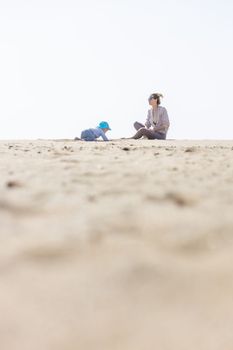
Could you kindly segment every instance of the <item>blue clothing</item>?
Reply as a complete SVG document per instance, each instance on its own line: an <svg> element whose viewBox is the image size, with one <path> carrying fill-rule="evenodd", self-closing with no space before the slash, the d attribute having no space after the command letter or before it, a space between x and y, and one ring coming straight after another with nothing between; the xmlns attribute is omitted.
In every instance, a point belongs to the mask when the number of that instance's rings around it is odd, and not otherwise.
<svg viewBox="0 0 233 350"><path fill-rule="evenodd" d="M81 135L81 139L85 140L86 141L94 141L101 136L104 141L108 141L108 139L105 134L101 128L97 127L98 128L93 128L87 129L83 131L82 131Z"/></svg>

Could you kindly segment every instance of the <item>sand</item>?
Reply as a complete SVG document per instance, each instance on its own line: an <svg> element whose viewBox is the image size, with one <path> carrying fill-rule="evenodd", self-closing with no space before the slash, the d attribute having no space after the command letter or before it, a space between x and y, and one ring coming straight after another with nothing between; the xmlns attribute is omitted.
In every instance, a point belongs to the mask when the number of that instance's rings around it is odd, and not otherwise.
<svg viewBox="0 0 233 350"><path fill-rule="evenodd" d="M89 143L68 141L39 141L0 141L0 152L0 350L7 350L127 350L151 350L233 350L233 141L171 141L127 140Z"/></svg>

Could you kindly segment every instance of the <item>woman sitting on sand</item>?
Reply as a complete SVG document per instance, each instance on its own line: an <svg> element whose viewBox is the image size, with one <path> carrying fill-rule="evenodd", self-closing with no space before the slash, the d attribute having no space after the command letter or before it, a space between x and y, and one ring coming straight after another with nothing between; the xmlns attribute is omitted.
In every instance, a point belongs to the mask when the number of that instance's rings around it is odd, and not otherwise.
<svg viewBox="0 0 233 350"><path fill-rule="evenodd" d="M148 110L148 113L146 121L144 125L138 122L134 122L134 126L137 132L131 139L139 139L144 136L149 139L154 139L165 140L167 133L170 124L166 108L160 106L160 98L164 96L159 93L152 93L149 98L148 101L152 108Z"/></svg>

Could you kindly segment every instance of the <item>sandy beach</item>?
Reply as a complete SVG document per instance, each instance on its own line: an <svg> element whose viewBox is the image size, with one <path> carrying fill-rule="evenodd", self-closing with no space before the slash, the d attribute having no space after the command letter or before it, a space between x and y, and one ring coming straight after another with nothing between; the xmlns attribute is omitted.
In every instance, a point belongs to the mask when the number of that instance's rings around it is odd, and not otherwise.
<svg viewBox="0 0 233 350"><path fill-rule="evenodd" d="M174 350L233 350L233 141L174 141L124 140L105 142L75 142L67 140L39 140L35 141L0 141L0 301L0 350L7 350Z"/></svg>

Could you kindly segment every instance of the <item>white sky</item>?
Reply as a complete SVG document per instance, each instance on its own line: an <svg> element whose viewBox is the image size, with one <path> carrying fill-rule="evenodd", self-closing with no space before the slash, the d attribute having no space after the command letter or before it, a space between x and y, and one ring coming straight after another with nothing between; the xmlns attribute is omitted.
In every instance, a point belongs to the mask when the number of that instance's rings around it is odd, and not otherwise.
<svg viewBox="0 0 233 350"><path fill-rule="evenodd" d="M232 95L233 91L233 0L165 0L161 1L153 0L0 0L0 139L41 138L72 138L80 135L81 130L90 127L94 127L102 120L108 121L113 130L107 135L111 138L129 136L133 134L132 124L136 120L144 122L148 108L147 96L153 92L161 92L165 96L162 103L168 110L171 124L168 138L215 139L232 139L233 113Z"/></svg>

